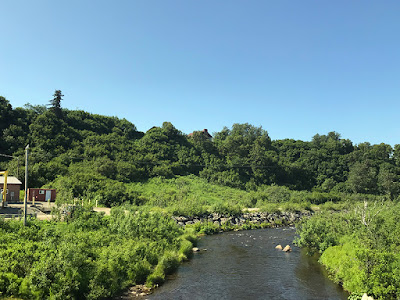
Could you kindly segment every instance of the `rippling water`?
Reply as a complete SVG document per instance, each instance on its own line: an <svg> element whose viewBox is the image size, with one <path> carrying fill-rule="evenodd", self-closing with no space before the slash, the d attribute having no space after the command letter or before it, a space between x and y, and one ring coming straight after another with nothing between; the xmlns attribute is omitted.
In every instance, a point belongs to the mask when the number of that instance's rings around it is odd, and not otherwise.
<svg viewBox="0 0 400 300"><path fill-rule="evenodd" d="M168 278L167 282L153 294L145 297L147 299L297 299L347 299L348 294L328 279L324 270L314 258L307 256L303 250L293 246L292 242L294 238L295 228L278 228L233 232L203 237L199 244L199 248L204 248L208 250L195 254L193 259L181 266L176 274ZM287 253L274 249L278 243L284 247L287 243L292 246L293 252Z"/></svg>

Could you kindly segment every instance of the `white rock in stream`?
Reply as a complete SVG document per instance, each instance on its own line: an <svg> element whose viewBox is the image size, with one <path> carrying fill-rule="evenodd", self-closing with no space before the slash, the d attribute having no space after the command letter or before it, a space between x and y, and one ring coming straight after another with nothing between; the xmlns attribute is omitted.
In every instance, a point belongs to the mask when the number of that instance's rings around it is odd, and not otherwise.
<svg viewBox="0 0 400 300"><path fill-rule="evenodd" d="M288 245L287 244L283 250L285 252L290 252L292 250L290 246Z"/></svg>

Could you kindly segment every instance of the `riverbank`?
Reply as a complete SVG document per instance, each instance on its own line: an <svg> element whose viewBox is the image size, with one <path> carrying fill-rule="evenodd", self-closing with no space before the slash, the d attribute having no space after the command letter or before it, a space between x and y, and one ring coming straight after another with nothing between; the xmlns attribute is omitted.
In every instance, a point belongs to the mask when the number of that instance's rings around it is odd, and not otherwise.
<svg viewBox="0 0 400 300"><path fill-rule="evenodd" d="M78 206L63 218L64 222L54 220L42 221L32 218L28 218L26 226L19 220L0 218L0 234L3 246L0 250L0 296L28 299L70 298L103 299L110 299L128 287L137 284L156 285L163 281L165 277L173 272L180 263L192 254L193 243L196 239L195 235L186 232L171 219L171 215L160 212L139 210L135 207L130 210L115 207L109 217L96 213L90 208Z"/></svg>
<svg viewBox="0 0 400 300"><path fill-rule="evenodd" d="M352 293L352 299L360 300L365 293L376 299L400 299L400 256L399 252L400 242L400 228L398 224L398 217L400 213L400 204L396 202L365 202L353 207L352 210L343 211L335 214L324 212L318 214L302 223L298 230L297 246L306 247L310 250L321 253L320 263L326 267L334 281L343 285L344 289Z"/></svg>
<svg viewBox="0 0 400 300"><path fill-rule="evenodd" d="M227 232L216 235L203 236L199 241L198 248L208 250L197 253L189 262L182 264L174 275L167 280L164 285L154 290L152 294L139 299L159 300L172 299L273 299L279 300L290 299L315 299L346 300L348 295L341 287L330 281L324 269L317 261L315 257L306 256L306 251L294 246L292 252L286 253L275 249L277 243L292 245L295 233L295 228L286 226L277 228Z"/></svg>
<svg viewBox="0 0 400 300"><path fill-rule="evenodd" d="M211 235L217 233L231 231L256 229L265 228L272 228L286 226L291 226L298 222L303 218L312 216L315 213L312 211L304 211L300 212L276 212L272 213L264 212L246 212L234 216L216 213L207 214L199 216L172 216L172 218L179 226L187 228L193 228L198 235ZM136 285L129 288L121 295L114 299L131 299L135 297L148 295L153 293L158 286L152 287L150 288L143 285Z"/></svg>
<svg viewBox="0 0 400 300"><path fill-rule="evenodd" d="M309 217L313 215L313 211L301 211L297 212L276 212L272 213L264 212L245 212L234 216L230 215L215 213L207 214L199 216L172 216L173 220L180 226L199 226L199 223L202 224L212 225L218 227L226 227L234 229L238 229L242 227L246 227L244 229L271 227L275 227L285 225L293 225L305 217Z"/></svg>

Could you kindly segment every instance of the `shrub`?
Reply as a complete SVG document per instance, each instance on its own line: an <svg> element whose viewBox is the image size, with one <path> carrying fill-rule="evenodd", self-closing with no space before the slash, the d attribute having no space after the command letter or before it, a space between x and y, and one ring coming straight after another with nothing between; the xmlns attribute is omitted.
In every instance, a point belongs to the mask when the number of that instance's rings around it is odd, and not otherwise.
<svg viewBox="0 0 400 300"><path fill-rule="evenodd" d="M190 229L189 226L188 228L184 228L186 229L186 233L183 235L181 237L182 240L186 240L190 241L195 247L197 245L198 239L197 235L195 235L195 231Z"/></svg>
<svg viewBox="0 0 400 300"><path fill-rule="evenodd" d="M199 222L192 225L188 225L185 227L189 228L193 228L195 231L196 232L200 234L205 234L207 235L216 233L220 231L220 226L211 222Z"/></svg>
<svg viewBox="0 0 400 300"><path fill-rule="evenodd" d="M162 257L157 267L161 268L166 275L168 275L172 273L178 269L179 263L178 255L176 252L166 251Z"/></svg>
<svg viewBox="0 0 400 300"><path fill-rule="evenodd" d="M288 203L283 203L280 205L280 209L285 212L298 212L306 210L311 210L311 204L308 202L295 203L287 202Z"/></svg>
<svg viewBox="0 0 400 300"><path fill-rule="evenodd" d="M219 202L211 206L210 211L216 213L226 216L236 216L241 214L242 212L242 210L240 206L238 205L230 205L227 203L225 203Z"/></svg>
<svg viewBox="0 0 400 300"><path fill-rule="evenodd" d="M142 284L144 283L151 272L151 264L145 259L134 263L133 266L129 266L129 269L127 273L129 278L133 283L138 284Z"/></svg>
<svg viewBox="0 0 400 300"><path fill-rule="evenodd" d="M325 265L334 280L342 284L345 289L353 293L352 298L356 299L360 293L371 295L376 299L398 299L400 295L400 256L398 252L400 245L400 230L398 224L398 216L400 212L400 205L389 202L382 203L372 202L367 202L353 210L332 213L328 211L324 211L302 222L298 228L299 238L295 241L298 245L307 247L322 252L320 262Z"/></svg>
<svg viewBox="0 0 400 300"><path fill-rule="evenodd" d="M161 270L157 269L153 272L153 273L148 276L146 282L146 286L151 287L152 287L163 284L165 280L165 275Z"/></svg>
<svg viewBox="0 0 400 300"><path fill-rule="evenodd" d="M185 239L181 243L179 250L180 257L184 260L192 257L193 253L192 248L193 250L193 245L190 241Z"/></svg>
<svg viewBox="0 0 400 300"><path fill-rule="evenodd" d="M261 211L271 213L280 213L281 211L279 205L280 204L274 203L265 203L259 206L259 207Z"/></svg>

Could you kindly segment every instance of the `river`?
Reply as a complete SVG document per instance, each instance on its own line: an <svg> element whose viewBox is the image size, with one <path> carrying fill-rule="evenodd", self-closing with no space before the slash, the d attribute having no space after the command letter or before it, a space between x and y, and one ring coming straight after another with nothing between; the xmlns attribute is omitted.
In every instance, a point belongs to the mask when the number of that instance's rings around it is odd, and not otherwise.
<svg viewBox="0 0 400 300"><path fill-rule="evenodd" d="M169 277L164 285L156 290L153 294L145 297L147 299L200 299L291 299L303 299L307 300L318 299L347 299L348 295L342 288L329 280L325 271L318 263L315 257L306 256L305 251L292 245L295 233L295 228L287 228L266 229L232 232L203 237L200 241L198 247L205 250L194 254L194 258L180 266L176 274ZM274 249L277 244L284 246L288 244L292 246L293 252L287 253Z"/></svg>

